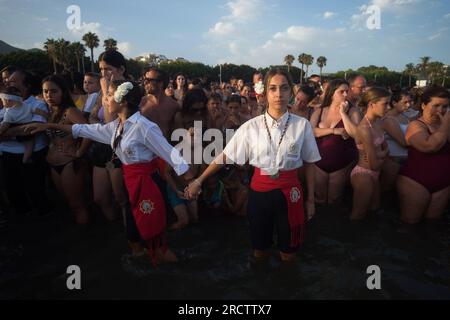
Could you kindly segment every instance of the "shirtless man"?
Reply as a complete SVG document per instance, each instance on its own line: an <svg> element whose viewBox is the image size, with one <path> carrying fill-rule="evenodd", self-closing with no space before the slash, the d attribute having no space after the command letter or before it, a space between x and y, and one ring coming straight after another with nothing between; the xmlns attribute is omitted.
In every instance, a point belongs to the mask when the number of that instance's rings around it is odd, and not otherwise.
<svg viewBox="0 0 450 320"><path fill-rule="evenodd" d="M169 80L167 74L163 71L159 69L151 67L145 72L144 79L144 85L146 93L141 102L141 113L159 126L165 137L170 141L171 132L173 125L174 116L181 109L179 104L171 98L165 95L165 88L167 87Z"/></svg>

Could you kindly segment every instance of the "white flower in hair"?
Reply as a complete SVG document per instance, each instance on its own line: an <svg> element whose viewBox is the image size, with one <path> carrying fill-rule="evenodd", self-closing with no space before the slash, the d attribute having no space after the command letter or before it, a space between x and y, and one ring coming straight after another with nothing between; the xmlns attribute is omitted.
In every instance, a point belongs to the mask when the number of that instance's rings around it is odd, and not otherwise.
<svg viewBox="0 0 450 320"><path fill-rule="evenodd" d="M261 81L255 84L255 93L259 95L262 95L264 92L264 85L262 81Z"/></svg>
<svg viewBox="0 0 450 320"><path fill-rule="evenodd" d="M133 84L130 82L126 82L119 85L114 94L114 99L117 103L121 103L123 99L127 94L129 91L133 89Z"/></svg>

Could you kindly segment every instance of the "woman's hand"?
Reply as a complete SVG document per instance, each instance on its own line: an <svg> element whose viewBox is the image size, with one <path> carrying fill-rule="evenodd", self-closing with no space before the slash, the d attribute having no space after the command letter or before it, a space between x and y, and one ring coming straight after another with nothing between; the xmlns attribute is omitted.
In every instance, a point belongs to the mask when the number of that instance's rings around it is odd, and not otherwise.
<svg viewBox="0 0 450 320"><path fill-rule="evenodd" d="M197 179L193 181L186 187L185 192L185 198L189 200L194 200L198 198L198 196L201 192L201 184Z"/></svg>
<svg viewBox="0 0 450 320"><path fill-rule="evenodd" d="M184 192L177 190L176 193L178 197L179 198L183 200L187 200Z"/></svg>
<svg viewBox="0 0 450 320"><path fill-rule="evenodd" d="M314 217L315 213L315 204L314 200L307 200L306 203L306 207L307 221L311 220Z"/></svg>
<svg viewBox="0 0 450 320"><path fill-rule="evenodd" d="M44 131L50 127L49 124L43 123L31 123L24 126L24 132L33 135Z"/></svg>
<svg viewBox="0 0 450 320"><path fill-rule="evenodd" d="M339 111L341 115L344 114L346 114L348 110L349 106L349 105L348 101L347 101L340 103Z"/></svg>

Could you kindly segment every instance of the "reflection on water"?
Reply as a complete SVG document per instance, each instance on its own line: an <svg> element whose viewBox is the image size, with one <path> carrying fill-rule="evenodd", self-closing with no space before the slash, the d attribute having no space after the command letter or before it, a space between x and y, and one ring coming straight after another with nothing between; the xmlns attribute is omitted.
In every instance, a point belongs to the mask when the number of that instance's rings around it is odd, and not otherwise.
<svg viewBox="0 0 450 320"><path fill-rule="evenodd" d="M251 256L247 219L219 215L203 216L200 223L181 231L169 233L169 243L180 259L180 263L152 268L148 260L132 260L127 254L127 245L119 222L107 225L99 218L94 225L84 228L72 225L65 216L53 217L46 221L27 221L14 223L0 232L0 298L53 298L74 299L82 298L213 299L450 299L450 222L447 215L445 220L435 225L404 226L399 222L394 209L376 214L366 221L359 223L350 223L347 218L349 208L319 208L317 215L309 224L307 240L295 263L288 264L280 263L276 250L266 261L255 261ZM82 272L82 291L72 293L66 289L66 267L73 264L80 265ZM381 269L381 290L369 291L366 286L367 275L366 270L369 265L378 265Z"/></svg>

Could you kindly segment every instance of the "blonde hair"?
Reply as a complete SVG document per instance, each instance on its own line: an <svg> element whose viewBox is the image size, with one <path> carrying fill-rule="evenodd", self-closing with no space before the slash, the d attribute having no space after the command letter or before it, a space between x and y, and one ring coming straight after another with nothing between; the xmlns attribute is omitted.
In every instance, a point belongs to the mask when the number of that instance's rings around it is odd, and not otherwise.
<svg viewBox="0 0 450 320"><path fill-rule="evenodd" d="M369 103L374 102L378 102L381 98L391 97L391 93L387 89L380 87L371 87L370 89L365 92L364 92L358 105L361 109L367 110Z"/></svg>

